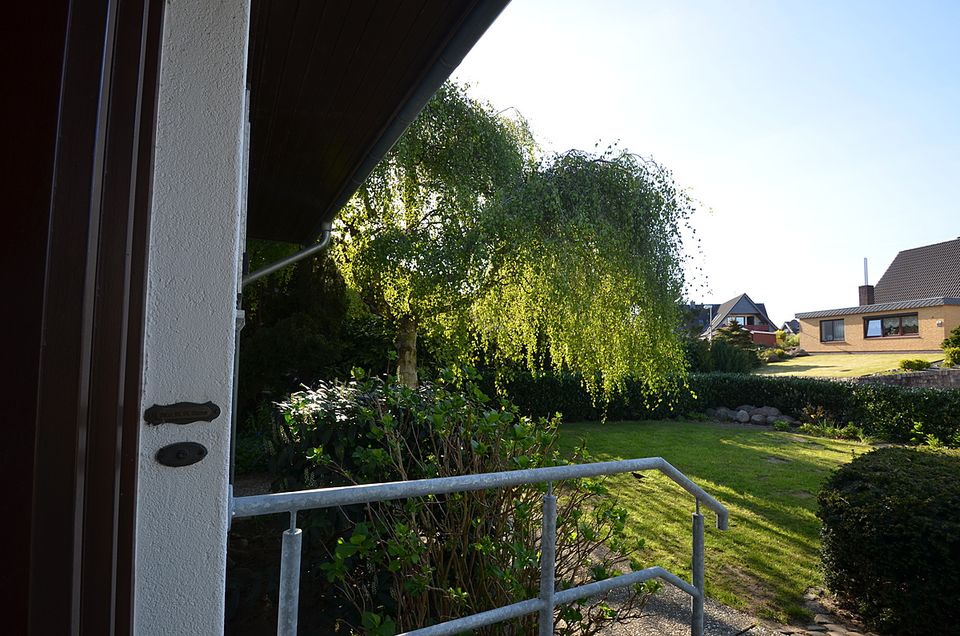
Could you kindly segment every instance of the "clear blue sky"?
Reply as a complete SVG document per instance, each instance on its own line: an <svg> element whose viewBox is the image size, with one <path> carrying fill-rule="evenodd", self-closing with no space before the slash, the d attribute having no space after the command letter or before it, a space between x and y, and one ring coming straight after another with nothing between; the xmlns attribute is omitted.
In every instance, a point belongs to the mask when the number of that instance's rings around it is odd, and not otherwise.
<svg viewBox="0 0 960 636"><path fill-rule="evenodd" d="M693 221L703 244L691 254L707 273L707 290L693 292L695 301L721 302L744 291L766 306L778 324L797 312L856 305L864 257L869 258L871 283L875 283L899 250L960 237L960 1L927 2L823 1L631 1L513 0L453 76L473 86L472 95L523 112L546 150L587 149L613 142L672 168L676 181L702 203Z"/></svg>

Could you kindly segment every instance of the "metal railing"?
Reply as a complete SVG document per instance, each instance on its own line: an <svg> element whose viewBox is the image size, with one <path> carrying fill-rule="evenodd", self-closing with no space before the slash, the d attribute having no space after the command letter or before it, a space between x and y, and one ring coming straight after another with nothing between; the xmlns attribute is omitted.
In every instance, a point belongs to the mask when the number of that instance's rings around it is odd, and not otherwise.
<svg viewBox="0 0 960 636"><path fill-rule="evenodd" d="M656 578L672 584L692 597L691 635L703 636L704 609L704 520L700 512L701 503L717 514L717 529L726 530L728 526L728 510L664 459L655 457L408 481L339 487L231 498L232 518L246 517L287 512L290 516L290 527L282 536L280 591L278 607L278 636L294 636L297 632L302 532L297 526L297 511L541 483L549 484L543 504L539 597L408 632L400 636L432 636L451 635L539 612L539 636L551 636L554 632L554 607ZM657 469L695 497L696 509L693 515L692 582L688 582L661 567L652 567L561 591L555 590L556 524L556 501L551 482Z"/></svg>

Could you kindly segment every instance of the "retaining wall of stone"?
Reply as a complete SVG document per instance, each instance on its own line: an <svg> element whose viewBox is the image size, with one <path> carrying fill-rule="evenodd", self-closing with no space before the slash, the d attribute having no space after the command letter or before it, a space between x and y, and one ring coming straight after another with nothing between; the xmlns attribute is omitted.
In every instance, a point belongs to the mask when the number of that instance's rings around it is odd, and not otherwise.
<svg viewBox="0 0 960 636"><path fill-rule="evenodd" d="M949 389L960 388L960 368L952 368L948 369L933 369L924 371L859 377L850 379L854 382L861 384L880 384L893 385L914 388L930 388Z"/></svg>

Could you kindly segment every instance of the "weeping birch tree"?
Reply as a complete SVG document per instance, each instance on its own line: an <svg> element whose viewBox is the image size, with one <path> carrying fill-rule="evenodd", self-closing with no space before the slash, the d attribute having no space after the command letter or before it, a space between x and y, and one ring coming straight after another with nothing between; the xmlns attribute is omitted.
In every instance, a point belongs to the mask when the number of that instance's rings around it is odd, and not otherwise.
<svg viewBox="0 0 960 636"><path fill-rule="evenodd" d="M667 170L652 161L612 148L597 156L576 150L541 160L525 122L471 99L461 87L449 84L442 88L342 212L335 254L346 279L373 312L391 321L397 328L398 375L407 386L417 386L417 338L426 333L450 354L461 359L475 353L478 340L498 360L524 361L535 372L547 365L581 374L593 395L613 392L632 376L654 390L666 383L683 381L683 357L677 332L678 298L684 289L682 234L693 208Z"/></svg>

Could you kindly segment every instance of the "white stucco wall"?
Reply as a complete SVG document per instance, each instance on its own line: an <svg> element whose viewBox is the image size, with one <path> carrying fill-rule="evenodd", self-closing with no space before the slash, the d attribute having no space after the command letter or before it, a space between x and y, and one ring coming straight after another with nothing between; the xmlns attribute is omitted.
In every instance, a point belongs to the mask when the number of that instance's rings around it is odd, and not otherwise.
<svg viewBox="0 0 960 636"><path fill-rule="evenodd" d="M136 550L135 626L138 634L216 634L222 632L228 503L228 473L235 308L243 230L241 210L245 70L250 0L175 0L167 1L162 48L149 261L142 408L181 401L212 401L221 407L221 415L211 423L141 425ZM210 452L201 462L188 467L172 468L159 465L153 457L159 448L178 441L201 442Z"/></svg>

